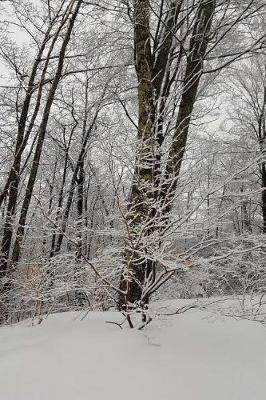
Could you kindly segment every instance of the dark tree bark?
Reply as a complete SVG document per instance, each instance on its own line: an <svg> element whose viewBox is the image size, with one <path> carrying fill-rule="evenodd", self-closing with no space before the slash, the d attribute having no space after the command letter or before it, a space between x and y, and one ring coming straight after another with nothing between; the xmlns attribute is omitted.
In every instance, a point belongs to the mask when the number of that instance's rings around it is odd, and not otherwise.
<svg viewBox="0 0 266 400"><path fill-rule="evenodd" d="M36 178L50 112L56 90L61 77L63 67L65 52L78 11L82 1L81 0L75 4L72 0L67 7L59 27L53 37L42 72L35 104L32 116L29 118L29 113L32 98L35 87L35 81L41 57L43 54L47 43L50 38L50 33L55 21L61 13L62 4L54 20L51 22L39 51L38 56L33 66L23 105L18 127L14 161L3 191L0 196L0 205L9 193L7 211L1 248L0 278L11 276L13 270L19 258L21 250L21 245L24 235L27 214ZM40 107L40 103L42 95L42 90L52 51L63 28L69 20L69 24L62 45L56 74L51 85L39 130L33 161L20 215L18 228L16 234L13 252L10 263L9 262L14 228L13 223L17 202L20 179L22 155L25 149ZM0 287L1 294L6 300L11 286L10 281L8 278L5 284ZM7 319L7 313L1 313L0 318L0 322ZM29 123L26 129L28 119Z"/></svg>
<svg viewBox="0 0 266 400"><path fill-rule="evenodd" d="M126 244L125 259L125 269L121 278L120 289L126 294L120 296L119 305L121 307L128 303L132 303L141 299L142 287L145 281L145 276L151 274L153 267L145 256L141 247L140 242L142 240L140 231L141 227L145 225L147 216L153 201L154 177L154 162L155 142L153 133L154 127L155 109L153 99L153 86L152 82L153 72L153 60L151 48L150 33L150 19L149 0L136 0L134 4L134 23L135 65L138 81L138 129L135 168L128 209L127 222L129 229L129 236Z"/></svg>
<svg viewBox="0 0 266 400"><path fill-rule="evenodd" d="M47 40L50 32L51 27L47 32L35 62L33 66L27 89L26 94L18 124L18 131L17 135L14 159L12 166L9 172L7 180L3 190L0 196L0 208L2 205L4 200L8 197L6 218L5 221L3 236L1 247L1 252L0 273L5 274L8 266L8 261L13 233L13 225L17 202L20 179L21 171L21 162L23 153L28 142L29 137L32 130L35 119L39 109L41 93L41 85L40 85L37 102L35 108L30 124L26 131L26 126L29 114L29 109L35 86L35 80L41 57L45 49Z"/></svg>
<svg viewBox="0 0 266 400"><path fill-rule="evenodd" d="M152 287L155 279L155 263L152 256L152 238L155 232L159 232L167 223L172 207L181 166L184 155L191 118L203 69L203 63L206 52L215 4L214 0L200 0L195 16L187 57L185 75L174 135L170 148L164 175L161 174L161 149L164 139L163 135L164 111L165 102L170 92L169 63L172 52L173 41L178 24L178 17L180 13L182 2L173 3L163 22L164 29L161 29L161 34L157 34L154 48L155 54L152 54L150 28L149 0L135 0L134 6L135 58L135 64L138 81L138 97L139 113L136 158L134 175L129 202L129 206L126 224L128 232L125 255L125 268L121 279L120 288L124 295L120 295L118 307L123 308L129 303L148 303L149 293L148 286ZM181 49L176 67L178 70L180 61L183 54ZM164 217L164 225L161 224Z"/></svg>
<svg viewBox="0 0 266 400"><path fill-rule="evenodd" d="M4 230L1 247L0 274L5 275L8 265L8 261L10 253L13 234L14 229L13 225L16 209L19 187L22 171L21 164L24 151L28 143L29 138L34 126L35 121L39 112L44 83L47 70L49 63L49 55L52 51L59 34L63 26L62 24L54 35L54 38L48 50L48 56L41 73L41 77L37 86L36 81L41 60L50 38L51 32L59 17L62 10L63 2L55 16L50 22L32 68L20 116L18 122L18 130L15 149L14 160L2 193L0 195L0 207L5 199L8 197L6 218L4 226ZM30 115L30 107L33 100L33 95L38 87L37 95L32 115Z"/></svg>
<svg viewBox="0 0 266 400"><path fill-rule="evenodd" d="M263 233L266 233L266 166L264 162L263 163L261 167L262 188L261 205L262 209L263 225L262 227Z"/></svg>
<svg viewBox="0 0 266 400"><path fill-rule="evenodd" d="M77 259L80 260L82 256L83 247L82 232L83 222L84 200L84 191L85 177L84 164L84 160L82 160L79 169L79 171L77 179Z"/></svg>
<svg viewBox="0 0 266 400"><path fill-rule="evenodd" d="M49 91L38 134L38 138L29 177L25 195L22 205L17 233L12 256L12 263L16 264L19 259L21 251L21 245L24 237L25 225L28 211L33 192L38 170L48 123L51 109L53 103L56 90L60 81L63 69L66 49L69 42L76 18L83 0L81 0L75 3L71 1L71 3L66 16L62 23L62 28L67 22L68 24L60 51L56 73Z"/></svg>
<svg viewBox="0 0 266 400"><path fill-rule="evenodd" d="M266 152L266 86L264 86L263 99L261 106L259 108L261 111L259 116L258 125L258 137L260 148L261 153L263 158L262 162L260 166L261 182L262 189L261 202L262 214L263 224L262 229L263 233L266 233L266 164L265 160ZM263 77L266 79L266 76Z"/></svg>
<svg viewBox="0 0 266 400"><path fill-rule="evenodd" d="M187 140L191 119L200 81L203 71L203 67L204 59L207 47L212 20L215 9L215 0L202 0L199 5L196 16L187 57L187 64L184 81L182 94L177 117L175 132L169 152L168 159L162 184L162 188L161 195L164 202L164 212L168 215L172 207L172 203L175 193L182 163L186 147Z"/></svg>
<svg viewBox="0 0 266 400"><path fill-rule="evenodd" d="M59 254L63 241L67 226L72 204L75 190L79 175L84 162L85 154L86 156L87 145L92 131L95 125L98 115L100 108L100 104L96 111L92 121L90 125L86 130L83 136L82 144L74 170L71 180L70 187L68 195L64 212L62 217L62 221L60 229L60 232L57 237L57 241L54 252L54 255Z"/></svg>
<svg viewBox="0 0 266 400"><path fill-rule="evenodd" d="M57 234L56 230L59 228L59 224L61 212L63 204L65 187L66 183L68 166L69 162L69 152L74 133L78 124L75 120L75 122L71 130L70 136L68 142L66 143L65 141L64 168L63 166L62 180L59 192L57 206L57 210L55 220L55 226L53 230L52 238L51 242L50 257L51 259L55 254L55 248L56 244ZM65 126L64 128L64 137L65 135Z"/></svg>

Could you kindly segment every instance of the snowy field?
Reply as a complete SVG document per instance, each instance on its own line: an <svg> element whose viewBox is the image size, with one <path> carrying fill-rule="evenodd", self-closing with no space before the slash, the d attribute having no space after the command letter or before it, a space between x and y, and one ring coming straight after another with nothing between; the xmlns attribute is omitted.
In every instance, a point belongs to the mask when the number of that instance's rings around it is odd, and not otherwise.
<svg viewBox="0 0 266 400"><path fill-rule="evenodd" d="M129 329L125 326L123 330L113 324L107 324L106 321L121 321L121 315L115 312L101 313L90 313L81 321L82 315L78 313L53 314L40 325L31 326L29 321L14 327L5 327L0 329L0 400L137 400L266 400L266 329L262 324L245 320L238 320L231 318L219 318L210 312L193 309L179 315L158 317L142 331ZM169 308L161 308L165 313Z"/></svg>

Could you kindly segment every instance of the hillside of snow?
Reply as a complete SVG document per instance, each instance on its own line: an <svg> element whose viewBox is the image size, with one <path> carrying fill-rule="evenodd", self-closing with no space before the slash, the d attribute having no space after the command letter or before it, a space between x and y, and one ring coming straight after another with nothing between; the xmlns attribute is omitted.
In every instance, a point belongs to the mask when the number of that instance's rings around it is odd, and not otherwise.
<svg viewBox="0 0 266 400"><path fill-rule="evenodd" d="M122 321L121 315L115 312L101 313L91 312L83 319L80 313L68 313L52 315L45 319L42 324L33 326L27 321L17 326L0 328L0 400L137 400L170 400L174 399L189 400L266 400L266 328L261 324L245 320L236 320L232 318L218 318L208 311L190 310L183 314L157 317L144 330L130 329L124 325L122 330L117 326L106 321Z"/></svg>

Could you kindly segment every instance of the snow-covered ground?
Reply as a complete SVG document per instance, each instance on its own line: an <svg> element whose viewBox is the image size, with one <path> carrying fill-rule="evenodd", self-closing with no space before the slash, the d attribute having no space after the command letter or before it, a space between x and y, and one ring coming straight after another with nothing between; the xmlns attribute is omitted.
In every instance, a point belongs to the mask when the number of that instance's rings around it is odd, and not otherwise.
<svg viewBox="0 0 266 400"><path fill-rule="evenodd" d="M85 319L81 320L81 314L71 313L52 315L40 325L31 327L29 321L13 327L0 328L0 400L9 400L161 400L266 400L266 328L259 323L229 318L217 318L210 312L191 309L183 314L157 318L142 331L131 330L126 327L122 330L117 326L105 321L121 321L121 316L117 313L89 313Z"/></svg>

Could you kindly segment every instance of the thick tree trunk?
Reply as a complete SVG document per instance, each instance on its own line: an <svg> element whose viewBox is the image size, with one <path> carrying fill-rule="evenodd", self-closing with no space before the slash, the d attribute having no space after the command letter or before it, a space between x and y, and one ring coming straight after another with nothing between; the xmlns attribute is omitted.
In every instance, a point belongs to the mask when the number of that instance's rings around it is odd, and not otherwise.
<svg viewBox="0 0 266 400"><path fill-rule="evenodd" d="M135 0L134 7L135 17L134 22L135 38L135 63L138 81L139 119L135 169L129 204L127 220L127 228L128 234L124 261L125 265L123 274L121 279L120 288L125 294L119 297L119 307L124 308L128 303L147 302L148 298L147 286L152 285L155 277L155 265L152 255L152 239L154 232L162 230L162 217L167 222L171 211L181 166L184 155L191 117L203 69L203 64L209 38L210 29L215 6L215 0L201 0L196 13L187 56L187 63L182 93L173 140L170 148L164 176L160 176L161 162L160 152L164 139L162 130L164 114L165 97L169 96L170 91L168 71L168 63L182 2L178 2L171 8L166 17L160 45L156 58L152 56L150 36L150 29L149 0ZM165 85L163 90L163 81Z"/></svg>
<svg viewBox="0 0 266 400"><path fill-rule="evenodd" d="M138 81L138 130L135 168L129 203L127 218L128 232L125 254L125 266L123 274L121 278L120 289L124 291L125 295L121 295L119 301L119 307L123 307L126 304L141 300L142 288L146 277L152 273L152 267L141 242L145 243L145 239L148 234L147 228L145 227L150 209L153 205L154 175L155 153L154 126L155 110L153 100L153 86L152 82L153 72L153 60L151 51L150 32L150 19L149 0L135 0L134 7L134 23L135 65Z"/></svg>
<svg viewBox="0 0 266 400"><path fill-rule="evenodd" d="M187 64L184 81L183 91L180 102L175 131L171 146L169 152L168 159L162 184L161 197L163 201L163 211L167 216L171 209L177 185L181 167L184 156L191 119L201 77L202 77L204 60L207 47L212 20L215 8L215 0L202 0L199 5L190 42L187 58Z"/></svg>

